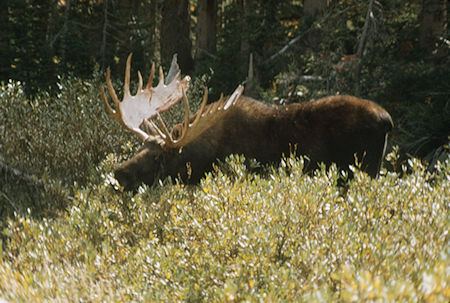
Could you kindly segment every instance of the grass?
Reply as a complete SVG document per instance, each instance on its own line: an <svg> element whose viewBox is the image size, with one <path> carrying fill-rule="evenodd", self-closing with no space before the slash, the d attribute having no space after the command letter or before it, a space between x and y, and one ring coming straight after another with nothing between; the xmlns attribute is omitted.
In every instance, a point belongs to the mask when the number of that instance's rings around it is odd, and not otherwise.
<svg viewBox="0 0 450 303"><path fill-rule="evenodd" d="M1 132L0 152L9 164L40 175L44 185L22 183L3 172L0 176L1 237L0 254L0 297L11 302L151 302L201 301L212 302L258 301L355 302L368 301L391 302L448 302L450 298L450 254L449 239L450 167L448 158L430 173L418 159L409 159L401 173L384 171L378 179L372 179L355 169L355 176L346 189L338 186L339 174L335 168L318 170L312 175L302 174L302 159L287 158L278 166L268 168L263 177L246 169L243 157L233 156L205 176L199 185L187 186L175 180L165 180L152 187L141 186L136 194L120 192L112 171L137 146L127 136L109 125L98 103L98 87L75 83L62 85L68 88L52 103L44 100L35 106L30 105L14 84L4 87L0 101ZM99 133L95 144L88 138L93 126ZM38 129L31 138L26 137L31 129ZM67 136L72 129L78 135ZM20 142L29 148L17 148ZM395 162L395 152L388 157Z"/></svg>

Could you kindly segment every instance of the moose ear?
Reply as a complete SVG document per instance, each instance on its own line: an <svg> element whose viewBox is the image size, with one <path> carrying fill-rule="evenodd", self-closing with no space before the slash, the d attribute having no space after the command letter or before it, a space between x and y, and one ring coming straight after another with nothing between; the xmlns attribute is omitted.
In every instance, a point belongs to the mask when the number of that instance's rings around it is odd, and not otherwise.
<svg viewBox="0 0 450 303"><path fill-rule="evenodd" d="M167 85L173 81L174 79L178 78L180 73L181 73L180 70L179 66L177 62L177 54L174 54L172 60L170 68L164 84Z"/></svg>

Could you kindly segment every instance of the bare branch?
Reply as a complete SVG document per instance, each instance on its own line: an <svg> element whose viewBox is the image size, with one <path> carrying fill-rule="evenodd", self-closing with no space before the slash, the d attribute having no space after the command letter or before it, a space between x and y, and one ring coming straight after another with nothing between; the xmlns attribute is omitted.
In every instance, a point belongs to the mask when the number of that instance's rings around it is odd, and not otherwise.
<svg viewBox="0 0 450 303"><path fill-rule="evenodd" d="M290 41L276 53L261 63L261 65L263 65L267 64L276 59L283 54L299 41L307 34L313 30L315 25L323 22L329 18L332 12L333 11L330 11L316 22L312 24L310 28L303 32L299 35L294 38ZM346 8L336 14L337 15L343 14L345 12L351 8Z"/></svg>
<svg viewBox="0 0 450 303"><path fill-rule="evenodd" d="M4 172L5 174L10 175L20 180L23 180L29 183L40 186L43 185L43 181L34 175L33 174L29 174L25 172L21 171L10 166L4 162L1 156L0 157L0 172Z"/></svg>
<svg viewBox="0 0 450 303"><path fill-rule="evenodd" d="M108 19L108 0L105 0L104 5L104 19L102 35L102 41L101 50L100 48L102 66L105 66L106 60L106 45L107 39L106 41L107 34L107 30L109 22Z"/></svg>

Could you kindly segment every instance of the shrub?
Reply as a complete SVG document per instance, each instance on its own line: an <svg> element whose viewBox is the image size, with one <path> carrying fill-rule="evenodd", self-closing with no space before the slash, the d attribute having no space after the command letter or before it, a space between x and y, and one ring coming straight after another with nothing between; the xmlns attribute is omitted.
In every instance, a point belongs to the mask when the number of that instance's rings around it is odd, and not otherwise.
<svg viewBox="0 0 450 303"><path fill-rule="evenodd" d="M87 185L74 187L74 201L66 213L54 218L34 219L23 215L9 221L3 232L7 238L0 253L0 292L6 300L25 301L31 298L44 301L242 301L366 301L428 301L445 302L449 299L448 211L450 166L448 160L433 174L428 173L418 159L408 161L412 173L401 176L387 172L375 181L357 170L345 194L337 184L339 175L335 168L318 170L311 176L302 174L302 160L286 158L279 167L273 167L265 178L248 172L241 157L233 156L226 161L227 175L219 166L205 177L198 186L188 186L169 180L152 187L142 186L135 195L118 192L111 171L118 159L109 155L97 169L100 177Z"/></svg>
<svg viewBox="0 0 450 303"><path fill-rule="evenodd" d="M88 176L95 173L94 167L110 152L122 153L124 142L133 140L128 134L119 129L103 110L99 97L99 81L84 81L75 77L59 78L59 93L53 97L44 91L31 100L25 95L21 83L17 82L2 83L0 94L0 132L1 136L0 147L0 157L4 164L36 179L36 182L25 182L10 175L6 172L0 176L2 180L0 187L0 201L4 202L0 207L1 217L13 215L11 209L19 213L28 213L27 208L34 214L62 208L67 204L68 185L77 182L85 183Z"/></svg>
<svg viewBox="0 0 450 303"><path fill-rule="evenodd" d="M9 164L23 171L28 171L38 175L49 173L52 177L60 179L68 183L75 181L85 181L89 171L109 152L120 152L122 144L131 138L125 133L121 131L107 115L102 107L99 96L100 83L96 81L84 81L69 77L60 79L60 93L54 97L43 92L33 99L29 99L24 95L21 84L12 82L3 84L0 99L2 125L0 129L3 138L0 152Z"/></svg>

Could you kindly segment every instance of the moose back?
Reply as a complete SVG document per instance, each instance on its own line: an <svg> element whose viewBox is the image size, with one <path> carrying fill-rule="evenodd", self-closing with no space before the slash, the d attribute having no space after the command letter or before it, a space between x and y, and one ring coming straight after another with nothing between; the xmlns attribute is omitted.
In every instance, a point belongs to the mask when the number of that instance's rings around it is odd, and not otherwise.
<svg viewBox="0 0 450 303"><path fill-rule="evenodd" d="M166 94L172 96L170 102L174 104L173 96L178 94L185 104L185 121L177 125L169 132L160 118L158 110L147 114L138 124L146 125L146 135L140 134L142 128L134 131L119 117L128 115L121 107L130 95L125 82L124 100L119 102L111 85L108 72L107 77L108 88L117 108L115 113L109 106L102 88L102 99L109 111L120 123L143 139L144 145L139 153L121 165L115 172L115 177L126 190L131 190L143 183L151 185L159 179L179 176L186 181L197 182L207 171L212 169L212 163L231 154L240 154L248 158L253 158L262 163L275 163L280 161L281 157L295 151L297 155L306 156L310 161L304 166L308 169L313 169L320 163L330 164L335 162L339 169L347 170L356 160L361 164L361 168L371 176L376 177L379 171L384 154L388 132L394 127L389 113L380 106L370 101L350 96L331 96L314 101L281 106L266 104L242 95L243 89L240 85L229 98L223 98L212 104L206 106L207 90L204 96L201 108L194 116L189 117L188 102L185 93L188 83L188 79L179 80L179 75L172 81L182 85L168 84L179 88L179 92ZM151 119L158 118L159 128ZM129 81L129 65L125 79ZM141 85L134 99L140 96Z"/></svg>

